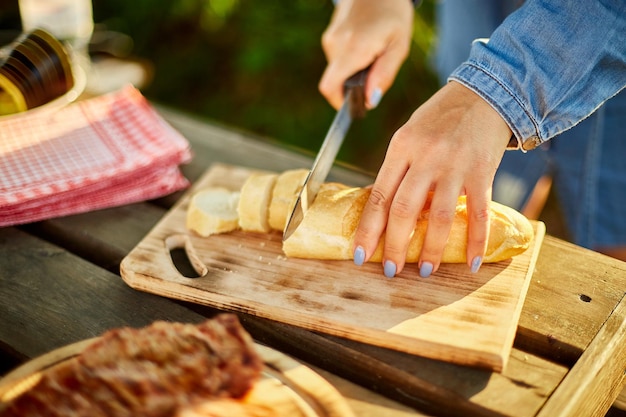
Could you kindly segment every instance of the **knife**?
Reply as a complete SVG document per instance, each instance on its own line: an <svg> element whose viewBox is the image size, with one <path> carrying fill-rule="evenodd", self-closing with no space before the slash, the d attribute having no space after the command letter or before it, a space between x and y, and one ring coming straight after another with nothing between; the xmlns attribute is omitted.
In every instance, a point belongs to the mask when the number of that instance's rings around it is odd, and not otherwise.
<svg viewBox="0 0 626 417"><path fill-rule="evenodd" d="M337 113L331 125L313 164L312 168L309 172L296 201L294 208L287 222L283 235L283 241L287 240L300 224L306 212L316 196L322 184L326 179L353 119L364 117L366 112L365 103L365 83L369 69L369 67L358 72L348 79L344 84L345 91L343 104Z"/></svg>

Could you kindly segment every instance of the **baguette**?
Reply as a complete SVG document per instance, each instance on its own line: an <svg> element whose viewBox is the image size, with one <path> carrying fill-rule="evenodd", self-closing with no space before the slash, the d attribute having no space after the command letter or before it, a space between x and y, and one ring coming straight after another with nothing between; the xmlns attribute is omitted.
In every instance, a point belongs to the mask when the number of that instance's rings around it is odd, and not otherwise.
<svg viewBox="0 0 626 417"><path fill-rule="evenodd" d="M302 222L292 235L283 244L283 250L288 257L336 260L353 259L352 248L355 233L361 214L370 194L370 188L350 188L341 184L328 183L323 186L312 205L306 213ZM529 247L534 235L533 228L525 216L511 208L495 202L490 203L490 230L488 243L483 262L487 263L501 261L522 253ZM465 263L467 243L467 209L465 195L458 198L456 211L448 241L442 256L442 263ZM426 202L426 206L417 222L408 247L406 263L418 262L428 222L430 200ZM384 234L375 252L370 258L369 262L381 262L384 244Z"/></svg>

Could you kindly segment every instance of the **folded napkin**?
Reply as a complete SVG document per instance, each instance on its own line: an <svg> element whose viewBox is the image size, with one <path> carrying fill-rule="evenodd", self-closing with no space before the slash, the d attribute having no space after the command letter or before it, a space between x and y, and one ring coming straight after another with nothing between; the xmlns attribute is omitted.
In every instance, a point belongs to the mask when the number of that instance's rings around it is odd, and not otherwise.
<svg viewBox="0 0 626 417"><path fill-rule="evenodd" d="M177 166L190 160L191 154L187 140L162 119L137 89L129 86L113 93L80 101L54 112L24 113L0 120L0 226L21 224L156 198L181 189L189 185Z"/></svg>

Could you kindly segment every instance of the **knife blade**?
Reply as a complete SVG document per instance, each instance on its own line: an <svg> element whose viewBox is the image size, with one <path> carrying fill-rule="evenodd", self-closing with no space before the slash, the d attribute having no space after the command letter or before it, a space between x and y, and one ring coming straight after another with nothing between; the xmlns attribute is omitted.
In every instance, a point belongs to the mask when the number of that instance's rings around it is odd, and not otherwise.
<svg viewBox="0 0 626 417"><path fill-rule="evenodd" d="M345 138L353 119L364 117L366 112L365 103L365 92L364 88L369 67L355 74L346 81L344 85L345 90L344 101L334 118L318 153L302 187L283 233L283 241L287 240L297 228L303 219L306 212L315 198L322 184L326 179L331 169L337 154Z"/></svg>

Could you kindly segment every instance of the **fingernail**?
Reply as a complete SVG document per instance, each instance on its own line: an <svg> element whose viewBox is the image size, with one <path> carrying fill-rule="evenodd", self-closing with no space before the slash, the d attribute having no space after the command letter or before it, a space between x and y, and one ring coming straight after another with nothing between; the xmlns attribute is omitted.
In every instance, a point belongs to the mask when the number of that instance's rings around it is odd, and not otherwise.
<svg viewBox="0 0 626 417"><path fill-rule="evenodd" d="M386 261L384 264L384 275L389 278L393 278L395 276L397 267L395 263L391 261Z"/></svg>
<svg viewBox="0 0 626 417"><path fill-rule="evenodd" d="M382 90L379 88L377 88L373 90L369 100L370 106L373 108L377 107L380 102L382 99Z"/></svg>
<svg viewBox="0 0 626 417"><path fill-rule="evenodd" d="M421 266L420 267L419 273L422 278L428 278L432 273L434 268L432 263L428 262L423 262Z"/></svg>
<svg viewBox="0 0 626 417"><path fill-rule="evenodd" d="M365 260L365 252L362 246L357 246L354 252L354 261L355 265L360 266L362 266Z"/></svg>
<svg viewBox="0 0 626 417"><path fill-rule="evenodd" d="M481 256L477 256L472 260L471 265L471 272L473 273L477 273L482 263L482 258Z"/></svg>

